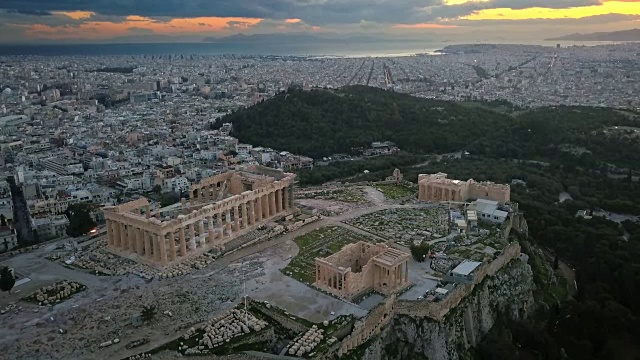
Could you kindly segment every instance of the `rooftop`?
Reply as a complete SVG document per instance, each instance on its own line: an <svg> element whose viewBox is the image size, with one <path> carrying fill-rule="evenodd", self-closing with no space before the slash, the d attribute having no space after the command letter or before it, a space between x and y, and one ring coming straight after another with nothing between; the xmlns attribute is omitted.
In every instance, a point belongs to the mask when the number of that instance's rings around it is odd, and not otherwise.
<svg viewBox="0 0 640 360"><path fill-rule="evenodd" d="M470 274L478 267L482 264L481 262L471 261L465 260L455 268L452 271L453 274L459 275L466 276Z"/></svg>

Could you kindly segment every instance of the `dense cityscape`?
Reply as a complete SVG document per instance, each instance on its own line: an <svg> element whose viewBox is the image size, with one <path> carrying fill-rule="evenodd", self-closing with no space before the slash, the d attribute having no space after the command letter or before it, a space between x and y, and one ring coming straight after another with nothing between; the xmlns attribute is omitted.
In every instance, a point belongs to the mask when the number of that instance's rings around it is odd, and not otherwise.
<svg viewBox="0 0 640 360"><path fill-rule="evenodd" d="M2 331L0 347L9 359L171 359L181 356L218 355L230 358L397 359L413 358L462 359L472 348L491 349L483 340L502 312L521 322L541 308L548 310L577 293L574 269L545 248L533 251L529 238L551 226L558 239L567 234L542 221L538 206L558 206L578 227L589 220L609 222L608 237L630 241L638 230L635 198L637 171L632 160L595 152L591 145L609 149L610 141L629 141L628 150L637 147L640 100L639 43L592 46L451 45L436 53L397 57L207 56L200 55L62 56L0 56L0 259L3 263ZM503 177L485 175L484 161L504 160L504 154L476 154L461 148L452 153L409 153L402 146L382 137L348 153L320 157L243 142L229 118L267 103L299 93L332 92L356 85L388 90L377 94L407 94L424 101L436 100L517 122L519 114L567 106L572 117L584 110L585 123L571 123L572 136L528 153L515 139L502 147L519 155L501 165L510 168ZM318 186L302 177L318 170L328 173L332 169L346 173ZM603 178L623 184L625 193L615 194L588 188ZM455 116L438 106L436 124L454 126ZM559 168L569 169L591 179L577 185ZM613 112L594 128L588 128L600 114L594 108ZM513 137L539 130L527 122ZM419 318L421 338L407 329ZM276 137L283 128L266 129ZM582 139L603 134L599 141ZM479 167L483 172L463 176ZM561 351L548 359L562 359Z"/></svg>

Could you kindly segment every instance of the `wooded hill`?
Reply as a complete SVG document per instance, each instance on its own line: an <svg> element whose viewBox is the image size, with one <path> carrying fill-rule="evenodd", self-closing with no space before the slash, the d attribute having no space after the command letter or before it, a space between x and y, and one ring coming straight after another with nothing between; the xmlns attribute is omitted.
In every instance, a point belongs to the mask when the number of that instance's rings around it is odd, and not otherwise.
<svg viewBox="0 0 640 360"><path fill-rule="evenodd" d="M353 148L368 147L374 141L394 141L402 150L416 154L447 153L464 149L475 154L500 158L531 159L567 159L577 164L593 166L600 161L625 166L638 165L637 155L640 150L640 134L624 127L640 127L638 114L603 108L577 107L554 107L523 111L503 102L484 103L474 102L453 102L424 99L371 87L355 86L336 90L290 91L256 105L225 116L215 127L230 121L234 126L233 135L243 142L318 158L338 153L350 153Z"/></svg>

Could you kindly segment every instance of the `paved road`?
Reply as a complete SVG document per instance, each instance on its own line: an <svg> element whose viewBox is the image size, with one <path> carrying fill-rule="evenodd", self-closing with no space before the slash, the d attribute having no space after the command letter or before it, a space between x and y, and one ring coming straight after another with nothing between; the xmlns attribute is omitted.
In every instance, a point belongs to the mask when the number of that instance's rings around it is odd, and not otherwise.
<svg viewBox="0 0 640 360"><path fill-rule="evenodd" d="M26 203L22 189L16 186L12 186L11 190L12 194L12 198L14 205L14 226L16 229L18 234L18 238L21 244L30 244L35 241L30 219L29 214L28 207Z"/></svg>

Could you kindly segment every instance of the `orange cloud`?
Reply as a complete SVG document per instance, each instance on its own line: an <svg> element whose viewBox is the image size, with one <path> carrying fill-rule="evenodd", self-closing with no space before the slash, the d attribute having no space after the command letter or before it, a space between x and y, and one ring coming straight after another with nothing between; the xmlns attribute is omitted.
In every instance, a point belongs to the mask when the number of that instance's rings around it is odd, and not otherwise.
<svg viewBox="0 0 640 360"><path fill-rule="evenodd" d="M393 26L393 28L402 29L446 29L457 28L457 26L453 25L440 24L430 23L419 23L417 24L397 24Z"/></svg>
<svg viewBox="0 0 640 360"><path fill-rule="evenodd" d="M137 31L146 30L153 34L172 35L181 35L193 33L221 32L227 30L245 30L260 23L264 19L254 18L228 17L223 18L219 17L177 18L166 21L161 21L139 16L128 16L125 21L116 23L103 21L89 21L73 26L64 25L60 26L52 26L43 24L23 25L13 25L26 28L26 34L31 37L49 39L103 39L118 36L130 35L133 29Z"/></svg>
<svg viewBox="0 0 640 360"><path fill-rule="evenodd" d="M286 18L285 23L292 24L300 23L301 21L301 19L295 18L290 18L292 19L287 19Z"/></svg>
<svg viewBox="0 0 640 360"><path fill-rule="evenodd" d="M81 20L88 19L96 14L94 13L96 12L84 11L71 11L65 12L61 11L63 12L53 12L54 15L60 15L68 17L75 20Z"/></svg>
<svg viewBox="0 0 640 360"><path fill-rule="evenodd" d="M153 21L153 20L149 18L136 15L128 15L126 18L127 21Z"/></svg>

